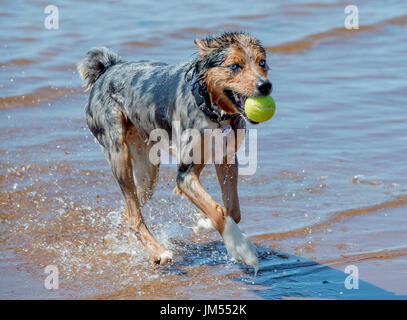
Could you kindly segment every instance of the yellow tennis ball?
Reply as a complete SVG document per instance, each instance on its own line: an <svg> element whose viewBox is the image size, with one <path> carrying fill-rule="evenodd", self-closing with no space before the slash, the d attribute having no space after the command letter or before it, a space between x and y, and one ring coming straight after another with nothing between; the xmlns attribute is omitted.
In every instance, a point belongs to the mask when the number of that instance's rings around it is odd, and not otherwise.
<svg viewBox="0 0 407 320"><path fill-rule="evenodd" d="M274 99L270 96L264 96L262 97L247 97L245 104L245 112L248 118L256 122L264 122L270 119L274 115L275 111L275 103Z"/></svg>

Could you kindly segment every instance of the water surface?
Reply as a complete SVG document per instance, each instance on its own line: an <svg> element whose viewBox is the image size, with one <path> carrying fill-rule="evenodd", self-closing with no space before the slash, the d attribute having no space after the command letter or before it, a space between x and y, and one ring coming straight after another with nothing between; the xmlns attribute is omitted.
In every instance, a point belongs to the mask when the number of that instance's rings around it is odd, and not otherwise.
<svg viewBox="0 0 407 320"><path fill-rule="evenodd" d="M407 294L407 97L407 2L400 0L384 1L353 1L359 8L360 30L343 29L347 2L325 1L241 1L232 5L229 1L218 0L201 3L186 1L104 1L56 2L60 15L59 30L45 30L44 23L46 2L38 1L4 3L0 12L0 244L0 298L205 299L252 299L325 298L342 299L405 298ZM191 230L197 209L171 192L175 184L176 166L163 164L154 198L142 211L152 232L176 254L174 263L164 267L151 267L141 245L128 242L123 216L124 204L100 148L86 127L83 109L87 98L75 68L77 63L92 46L106 45L117 51L127 60L150 59L176 63L190 59L196 51L192 39L226 30L245 30L259 38L267 48L277 110L272 120L253 128L258 129L258 167L256 175L239 177L243 229L257 246L260 254L260 272L254 280L250 269L230 261L217 234L195 236ZM52 292L44 288L44 268L51 264L59 267L61 288ZM344 286L346 265L358 265L361 283L359 290L347 290ZM207 168L202 174L202 183L217 200L221 200L214 168Z"/></svg>

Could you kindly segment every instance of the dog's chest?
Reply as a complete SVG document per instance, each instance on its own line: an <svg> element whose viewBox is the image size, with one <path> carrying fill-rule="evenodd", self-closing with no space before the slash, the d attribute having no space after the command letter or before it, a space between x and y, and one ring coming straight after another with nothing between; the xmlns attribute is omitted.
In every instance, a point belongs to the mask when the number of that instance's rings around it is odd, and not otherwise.
<svg viewBox="0 0 407 320"><path fill-rule="evenodd" d="M188 163L199 163L203 164L220 163L224 163L225 159L226 159L228 163L234 163L235 159L234 155L244 141L245 133L245 129L240 129L234 130L228 122L226 122L219 124L210 122L207 127L198 129L194 128L191 128L183 130L176 130L172 140L170 152L179 162Z"/></svg>

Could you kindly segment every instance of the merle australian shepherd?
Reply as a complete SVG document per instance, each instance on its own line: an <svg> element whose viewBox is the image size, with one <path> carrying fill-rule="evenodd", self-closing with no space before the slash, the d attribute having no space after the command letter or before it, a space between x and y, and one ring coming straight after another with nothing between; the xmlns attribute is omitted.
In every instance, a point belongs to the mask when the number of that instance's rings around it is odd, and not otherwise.
<svg viewBox="0 0 407 320"><path fill-rule="evenodd" d="M164 129L178 150L183 150L185 142L174 134L173 125L177 121L181 130L194 129L203 134L204 130L228 127L233 132L246 127L246 122L254 123L244 113L245 99L249 96L265 96L270 94L272 86L267 76L269 67L266 61L266 51L258 40L246 33L233 32L194 41L199 51L195 59L175 65L159 62L140 61L126 62L115 53L104 47L92 48L78 66L79 73L90 93L86 108L86 116L88 127L101 145L125 200L129 231L143 244L153 263L164 265L171 261L173 254L157 241L143 221L141 208L152 195L154 184L158 174L159 164L152 162L148 156L155 143L148 138L154 129ZM186 163L180 159L174 192L180 194L200 209L203 214L196 223L194 231L218 231L223 239L229 255L234 259L258 269L258 259L255 247L237 225L241 218L237 187L238 175L237 161L214 163L222 194L223 205L219 204L208 194L199 181L200 173L205 165L205 161L190 161Z"/></svg>

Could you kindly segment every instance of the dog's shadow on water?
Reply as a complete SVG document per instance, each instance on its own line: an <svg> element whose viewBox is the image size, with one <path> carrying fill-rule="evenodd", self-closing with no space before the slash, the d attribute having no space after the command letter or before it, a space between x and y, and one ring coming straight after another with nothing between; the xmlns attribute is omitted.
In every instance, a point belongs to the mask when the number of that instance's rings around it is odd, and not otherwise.
<svg viewBox="0 0 407 320"><path fill-rule="evenodd" d="M233 280L249 284L255 287L251 291L263 299L283 299L284 297L326 299L343 299L347 300L362 299L376 300L389 299L407 299L407 296L397 295L362 280L358 279L358 288L347 289L344 282L352 275L308 259L263 247L257 246L259 261L259 270L255 278L253 268L237 263L242 272L248 276L232 278ZM185 273L178 268L182 266L200 266L204 265L211 266L230 264L231 262L222 241L212 241L205 244L191 243L173 239L173 243L177 250L178 260L164 269L168 272ZM353 287L356 283L353 279L348 281ZM260 289L255 289L256 284Z"/></svg>

